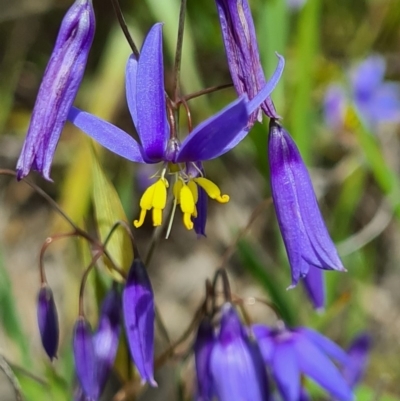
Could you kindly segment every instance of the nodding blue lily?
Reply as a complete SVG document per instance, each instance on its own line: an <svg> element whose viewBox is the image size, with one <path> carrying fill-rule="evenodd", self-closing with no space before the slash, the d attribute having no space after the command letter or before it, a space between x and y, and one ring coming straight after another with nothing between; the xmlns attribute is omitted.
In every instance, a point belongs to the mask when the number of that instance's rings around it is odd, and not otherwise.
<svg viewBox="0 0 400 401"><path fill-rule="evenodd" d="M205 210L202 203L206 201L203 191L211 198L225 204L230 198L226 195L222 195L217 185L204 177L202 162L213 159L227 152L239 143L248 134L248 118L270 94L278 82L283 70L284 60L279 56L279 63L271 80L249 101L244 97L238 99L196 127L181 143L178 138L176 130L169 121L167 115L167 99L165 94L162 46L162 23L153 25L145 40L138 60L133 54L128 60L126 70L126 92L128 106L140 140L140 144L128 134L113 125L77 108L72 108L68 118L72 123L111 151L131 161L146 164L162 163L157 181L145 191L140 201L141 215L134 223L135 227L140 227L144 222L146 213L152 209L153 226L159 226L162 222L162 213L167 201L168 176L172 176L174 180L173 189L173 196L183 213L183 223L188 230L194 227L192 218L200 217L199 213ZM201 234L204 229L200 224L196 231ZM200 222L205 223L205 217L201 216Z"/></svg>
<svg viewBox="0 0 400 401"><path fill-rule="evenodd" d="M69 111L79 88L84 72L90 48L93 40L95 28L95 19L92 0L76 0L63 19L55 46L43 77L33 111L26 139L17 164L17 178L21 179L27 175L31 169L39 171L45 179L50 180L50 170L56 148Z"/></svg>

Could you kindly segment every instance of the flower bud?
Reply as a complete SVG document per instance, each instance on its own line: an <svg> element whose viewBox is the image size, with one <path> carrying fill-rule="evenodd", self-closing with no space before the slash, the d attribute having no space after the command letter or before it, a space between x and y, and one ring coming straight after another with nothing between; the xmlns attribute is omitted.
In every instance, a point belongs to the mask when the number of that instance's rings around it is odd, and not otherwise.
<svg viewBox="0 0 400 401"><path fill-rule="evenodd" d="M56 356L59 339L59 329L57 312L52 291L48 285L44 284L39 292L37 300L37 317L38 323L42 344L51 361Z"/></svg>
<svg viewBox="0 0 400 401"><path fill-rule="evenodd" d="M145 267L143 263L139 258L135 258L130 269L125 287L123 291L123 313L126 333L131 354L137 368L142 378L143 383L148 382L152 386L157 386L154 377L154 325L155 315L153 290Z"/></svg>
<svg viewBox="0 0 400 401"><path fill-rule="evenodd" d="M75 324L73 338L73 349L76 373L85 396L91 400L97 400L99 393L99 386L97 374L97 359L95 353L92 331L90 325L83 317L79 317Z"/></svg>
<svg viewBox="0 0 400 401"><path fill-rule="evenodd" d="M92 0L76 0L63 19L54 49L51 56L43 77L33 111L27 135L17 165L17 178L22 179L33 169L39 171L45 179L50 180L50 168L58 141L67 118L68 113L76 96L85 68L95 29L95 19Z"/></svg>

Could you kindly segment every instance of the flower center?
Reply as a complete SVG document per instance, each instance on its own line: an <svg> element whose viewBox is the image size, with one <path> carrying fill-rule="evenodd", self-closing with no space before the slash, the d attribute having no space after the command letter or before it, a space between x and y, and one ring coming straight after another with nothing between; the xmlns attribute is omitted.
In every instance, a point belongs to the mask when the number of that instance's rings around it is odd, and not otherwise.
<svg viewBox="0 0 400 401"><path fill-rule="evenodd" d="M143 225L147 211L152 210L153 227L162 225L162 213L166 205L167 197L167 191L169 184L165 176L167 172L175 177L175 181L173 186L174 210L178 204L183 214L183 224L190 231L193 227L193 223L192 218L198 217L197 203L199 199L199 186L210 198L222 203L226 203L230 200L228 195L222 195L218 186L210 180L202 176L201 172L197 167L193 165L199 174L198 176L188 175L181 164L168 163L167 167L162 170L160 178L146 189L140 200L140 206L141 210L139 218L133 222L134 226L138 228Z"/></svg>

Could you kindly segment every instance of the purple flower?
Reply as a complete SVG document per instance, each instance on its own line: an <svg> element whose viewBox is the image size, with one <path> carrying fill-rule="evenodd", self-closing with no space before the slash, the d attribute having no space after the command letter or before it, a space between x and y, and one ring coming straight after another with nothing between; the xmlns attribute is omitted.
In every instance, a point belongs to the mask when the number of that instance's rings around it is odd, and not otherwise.
<svg viewBox="0 0 400 401"><path fill-rule="evenodd" d="M400 85L390 82L384 82L384 78L386 67L385 59L377 55L369 57L350 72L350 93L348 97L343 88L335 84L328 87L325 97L325 104L324 111L326 121L330 127L337 129L347 124L346 119L346 112L350 104L354 103L364 122L373 128L377 124L384 122L400 122Z"/></svg>
<svg viewBox="0 0 400 401"><path fill-rule="evenodd" d="M323 311L325 307L326 297L325 281L324 272L320 269L310 266L309 270L307 274L304 278L302 282L305 288L307 294L317 312Z"/></svg>
<svg viewBox="0 0 400 401"><path fill-rule="evenodd" d="M288 256L292 274L292 288L296 285L299 279L306 276L310 268L317 268L331 270L345 271L334 245L328 233L321 215L308 171L292 138L275 120L271 120L268 147L270 170L271 190L278 221Z"/></svg>
<svg viewBox="0 0 400 401"><path fill-rule="evenodd" d="M155 316L154 297L152 287L145 267L139 258L135 258L130 269L125 287L123 291L123 313L126 333L130 350L132 357L144 383L148 381L151 386L158 386L154 379L154 324Z"/></svg>
<svg viewBox="0 0 400 401"><path fill-rule="evenodd" d="M330 358L334 358L337 362L344 364L348 362L347 354L339 347L327 338L316 332L305 328L290 330L283 328L274 329L261 325L254 325L252 329L260 348L265 363L271 370L279 392L285 401L297 401L301 398L307 400L307 394L301 387L300 374L308 376L340 401L350 401L354 399L350 388Z"/></svg>
<svg viewBox="0 0 400 401"><path fill-rule="evenodd" d="M281 56L276 72L272 78L252 100L248 102L243 98L236 100L214 116L199 125L180 143L167 118L162 49L162 24L157 24L152 27L145 40L138 61L133 55L129 58L126 69L126 87L127 101L132 118L140 139L140 144L129 135L115 126L88 113L72 108L68 118L74 124L111 151L131 161L150 164L163 162L158 180L145 191L140 201L141 212L139 219L134 221L134 226L139 227L143 224L147 211L152 210L153 226L159 226L162 222L162 212L166 204L168 183L166 176L173 175L175 200L180 206L183 213L183 222L187 229L193 229L192 218L198 217L197 201L203 197L195 196L199 188L203 189L209 197L223 203L229 200L228 195L222 195L218 187L203 176L201 162L215 158L227 152L248 134L247 124L249 115L257 109L274 88L282 72L284 62Z"/></svg>
<svg viewBox="0 0 400 401"><path fill-rule="evenodd" d="M42 80L32 115L26 139L17 164L17 178L22 179L33 169L39 171L45 179L50 180L50 169L54 154L63 128L82 79L95 30L95 17L91 0L76 0L63 19L56 43Z"/></svg>
<svg viewBox="0 0 400 401"><path fill-rule="evenodd" d="M368 363L369 355L371 347L371 337L366 333L361 333L353 339L347 351L349 358L349 362L344 366L343 373L345 379L351 388L354 388L362 379L365 373Z"/></svg>
<svg viewBox="0 0 400 401"><path fill-rule="evenodd" d="M250 339L241 323L236 311L231 304L225 304L222 309L222 314L219 333L211 352L210 361L210 371L212 379L213 388L219 401L263 401L269 399L269 394L266 370L263 364L261 353L256 343Z"/></svg>
<svg viewBox="0 0 400 401"><path fill-rule="evenodd" d="M97 371L97 360L93 340L92 330L89 323L82 317L79 317L74 327L73 344L73 349L75 364L75 370L84 394L89 400L97 400L100 392Z"/></svg>
<svg viewBox="0 0 400 401"><path fill-rule="evenodd" d="M215 0L216 2L228 64L235 89L239 96L246 94L249 99L253 99L257 94L266 84L266 80L262 69L254 25L249 5L247 0ZM267 97L261 104L253 110L249 122L249 126L252 126L257 119L261 121L260 107L269 118L279 118L276 112L271 98Z"/></svg>
<svg viewBox="0 0 400 401"><path fill-rule="evenodd" d="M214 336L214 329L209 318L204 318L201 322L198 329L194 348L197 380L197 394L196 401L212 401L213 392L212 379L210 371L210 359L215 339Z"/></svg>
<svg viewBox="0 0 400 401"><path fill-rule="evenodd" d="M52 291L48 285L44 284L39 292L37 300L37 317L38 323L42 344L51 361L56 357L59 339L59 329L57 312Z"/></svg>

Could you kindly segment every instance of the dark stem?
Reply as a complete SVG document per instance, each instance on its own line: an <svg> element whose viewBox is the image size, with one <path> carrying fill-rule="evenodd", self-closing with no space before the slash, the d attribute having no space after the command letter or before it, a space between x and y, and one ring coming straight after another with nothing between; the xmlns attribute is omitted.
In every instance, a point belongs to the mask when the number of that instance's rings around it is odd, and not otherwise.
<svg viewBox="0 0 400 401"><path fill-rule="evenodd" d="M186 14L187 0L181 0L180 14L179 15L178 32L176 50L175 56L174 71L174 80L173 85L174 101L177 102L179 98L179 84L181 64L182 54L182 49L184 32L185 18Z"/></svg>
<svg viewBox="0 0 400 401"><path fill-rule="evenodd" d="M139 52L129 32L129 30L127 26L121 9L118 0L111 0L112 4L120 26L128 43L131 48L133 53L138 60L139 57Z"/></svg>
<svg viewBox="0 0 400 401"><path fill-rule="evenodd" d="M193 127L192 122L191 114L190 109L185 99L181 99L181 102L185 109L187 117L188 126L188 130L189 134L191 132Z"/></svg>
<svg viewBox="0 0 400 401"><path fill-rule="evenodd" d="M177 104L183 103L183 101L188 101L195 98L211 93L232 87L234 85L231 83L227 84L224 84L211 87L201 90L185 96L177 100Z"/></svg>

